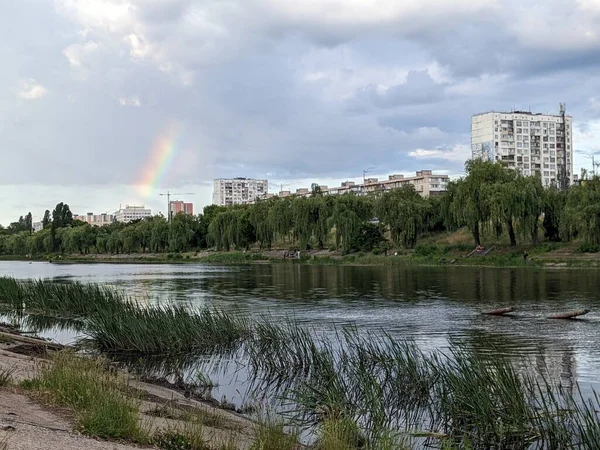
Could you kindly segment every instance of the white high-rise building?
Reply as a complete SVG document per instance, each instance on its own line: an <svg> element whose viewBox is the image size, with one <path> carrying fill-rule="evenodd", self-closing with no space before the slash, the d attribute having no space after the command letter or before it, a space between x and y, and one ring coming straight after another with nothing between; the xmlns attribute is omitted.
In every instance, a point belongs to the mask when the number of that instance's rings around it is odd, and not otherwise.
<svg viewBox="0 0 600 450"><path fill-rule="evenodd" d="M483 159L503 163L508 167L518 170L524 175L540 175L543 185L547 187L553 185L563 187L571 185L574 179L573 166L572 117L565 114L564 104L560 104L560 114L554 115L518 111L510 112L489 112L472 116L471 128L471 146L473 159Z"/></svg>
<svg viewBox="0 0 600 450"><path fill-rule="evenodd" d="M214 179L213 204L221 206L228 206L240 204L249 204L254 203L257 198L266 198L268 193L268 180L263 180L243 178L235 178L231 179Z"/></svg>
<svg viewBox="0 0 600 450"><path fill-rule="evenodd" d="M125 208L121 208L115 212L114 216L114 220L119 222L128 223L132 221L137 220L143 219L151 216L151 210L144 206L126 205Z"/></svg>

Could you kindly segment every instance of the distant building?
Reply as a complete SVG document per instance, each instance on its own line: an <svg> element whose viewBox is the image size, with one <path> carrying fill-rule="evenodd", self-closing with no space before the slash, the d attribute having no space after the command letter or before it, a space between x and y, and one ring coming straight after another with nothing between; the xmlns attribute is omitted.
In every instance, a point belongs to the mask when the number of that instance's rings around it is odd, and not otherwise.
<svg viewBox="0 0 600 450"><path fill-rule="evenodd" d="M353 193L357 195L364 195L380 191L387 191L399 188L408 185L413 185L416 191L424 197L438 195L444 192L449 181L449 175L435 174L430 170L422 170L416 172L415 176L406 177L402 174L394 174L389 176L387 180L380 180L376 178L369 178L364 180L364 183L358 184L352 181L346 181L342 183L340 187L330 187L313 183L310 192L306 189L298 189L295 195L302 196L310 196L317 187L323 195L341 195L347 193ZM290 191L283 191L278 194L283 197L291 195Z"/></svg>
<svg viewBox="0 0 600 450"><path fill-rule="evenodd" d="M491 112L473 115L471 125L471 143L473 159L481 159L503 163L508 167L519 171L524 175L537 175L541 177L542 184L547 187L553 185L566 187L574 182L573 167L572 117L565 114L565 107L561 103L559 114L553 115L518 111L512 112Z"/></svg>
<svg viewBox="0 0 600 450"><path fill-rule="evenodd" d="M86 215L82 215L74 214L73 216L73 220L77 220L88 223L89 225L96 226L105 226L110 224L115 221L115 216L111 214L104 213L98 214L93 214L92 212L88 212Z"/></svg>
<svg viewBox="0 0 600 450"><path fill-rule="evenodd" d="M187 215L193 215L194 213L193 207L193 203L189 203L181 201L170 201L169 211L172 217L176 216L179 213L183 213Z"/></svg>
<svg viewBox="0 0 600 450"><path fill-rule="evenodd" d="M43 228L43 222L39 221L40 222L33 222L32 226L33 230L34 233L42 230Z"/></svg>
<svg viewBox="0 0 600 450"><path fill-rule="evenodd" d="M143 205L142 206L130 205L126 205L125 208L121 208L115 212L114 216L114 220L119 222L126 223L136 220L145 219L143 218L151 217L151 210L147 208Z"/></svg>
<svg viewBox="0 0 600 450"><path fill-rule="evenodd" d="M231 179L214 179L213 204L221 206L228 206L242 204L249 204L254 203L257 198L265 198L268 193L268 180L263 180L244 178L235 178Z"/></svg>

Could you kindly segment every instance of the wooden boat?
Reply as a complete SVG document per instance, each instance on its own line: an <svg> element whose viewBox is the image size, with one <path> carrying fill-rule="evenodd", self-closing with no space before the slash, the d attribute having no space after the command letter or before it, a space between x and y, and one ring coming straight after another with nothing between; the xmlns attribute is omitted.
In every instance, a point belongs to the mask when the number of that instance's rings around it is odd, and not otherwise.
<svg viewBox="0 0 600 450"><path fill-rule="evenodd" d="M496 309L484 311L483 310L482 314L491 315L501 315L513 312L517 308L513 307L507 307L503 308Z"/></svg>
<svg viewBox="0 0 600 450"><path fill-rule="evenodd" d="M550 319L573 319L575 318L589 313L591 311L588 309L584 309L582 310L577 310L569 312L557 314L549 316Z"/></svg>

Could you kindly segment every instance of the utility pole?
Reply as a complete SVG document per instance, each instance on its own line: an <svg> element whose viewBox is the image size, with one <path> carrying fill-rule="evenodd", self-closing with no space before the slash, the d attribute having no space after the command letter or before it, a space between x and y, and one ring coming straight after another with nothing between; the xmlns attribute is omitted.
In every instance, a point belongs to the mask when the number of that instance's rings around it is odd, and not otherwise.
<svg viewBox="0 0 600 450"><path fill-rule="evenodd" d="M599 153L597 152L592 153L579 150L575 152L582 155L586 157L591 160L592 166L592 176L595 177L596 175L596 169L599 165L600 167L600 162L597 163L595 160L595 156Z"/></svg>
<svg viewBox="0 0 600 450"><path fill-rule="evenodd" d="M290 183L280 183L280 193L283 192L283 187L286 187L290 185Z"/></svg>
<svg viewBox="0 0 600 450"><path fill-rule="evenodd" d="M374 170L374 167L370 167L366 169L363 169L363 184L366 184L366 174Z"/></svg>
<svg viewBox="0 0 600 450"><path fill-rule="evenodd" d="M172 218L170 200L170 196L173 195L196 195L193 193L172 193L168 191L165 193L161 193L158 195L162 196L166 196L167 198L167 215L169 227L171 226Z"/></svg>

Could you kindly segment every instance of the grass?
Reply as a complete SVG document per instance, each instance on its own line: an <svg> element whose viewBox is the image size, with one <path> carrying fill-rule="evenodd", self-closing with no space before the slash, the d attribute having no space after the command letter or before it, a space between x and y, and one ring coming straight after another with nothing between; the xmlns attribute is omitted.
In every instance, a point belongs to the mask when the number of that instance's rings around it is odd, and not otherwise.
<svg viewBox="0 0 600 450"><path fill-rule="evenodd" d="M179 426L172 427L156 434L153 440L154 445L163 450L212 450L212 448L207 442L204 437L203 427L201 423L191 421Z"/></svg>
<svg viewBox="0 0 600 450"><path fill-rule="evenodd" d="M40 363L37 377L22 383L24 388L35 392L47 401L58 406L69 407L75 412L78 427L84 434L104 438L127 439L138 442L144 442L146 438L139 425L139 416L137 400L125 396L126 384L121 377L110 370L105 360L82 358L70 352L60 352L55 355L49 363Z"/></svg>
<svg viewBox="0 0 600 450"><path fill-rule="evenodd" d="M233 349L249 332L246 320L241 315L208 309L198 310L191 310L181 305L158 306L145 308L131 302L125 302L117 307L99 311L88 318L88 343L101 351L112 352L130 352L144 354L182 353L197 351L213 351L217 349Z"/></svg>
<svg viewBox="0 0 600 450"><path fill-rule="evenodd" d="M262 417L258 424L255 438L250 447L249 450L294 450L297 448L298 436L296 432L291 433L287 431L284 422L280 420L275 420L267 415L266 417Z"/></svg>
<svg viewBox="0 0 600 450"><path fill-rule="evenodd" d="M294 423L319 429L321 450L360 447L380 450L405 447L404 441L396 436L418 436L428 444L446 448L493 448L497 449L554 448L577 448L582 442L591 444L600 440L600 399L567 391L532 372L518 372L510 361L499 357L488 359L457 344L448 355L437 351L425 355L412 342L401 342L384 333L352 329L338 330L335 337L327 338L290 320L251 320L237 313L212 310L193 310L174 305L143 307L113 293L82 285L54 290L41 282L37 284L17 283L5 278L0 284L0 299L34 285L35 292L74 294L60 305L54 300L39 299L37 304L74 314L87 310L86 327L87 343L102 351L135 353L144 356L200 352L206 353L238 350L247 357L249 374L272 395L276 393L294 407L291 412ZM74 408L81 431L97 436L140 439L136 402L123 395L124 382L108 371L106 363L79 359L70 354L60 353L50 365L42 365L39 377L26 385L58 404ZM281 421L264 421L258 428L252 450L262 450L294 448L297 438L295 433L287 434ZM214 423L196 417L186 429L168 430L161 445L189 445L181 448L202 449L201 429ZM84 306L81 292L88 292L100 298L102 307ZM37 298L24 295L26 304ZM201 378L200 384L211 384Z"/></svg>
<svg viewBox="0 0 600 450"><path fill-rule="evenodd" d="M12 381L12 378L16 370L15 366L10 368L0 368L0 387L5 387L11 385Z"/></svg>

